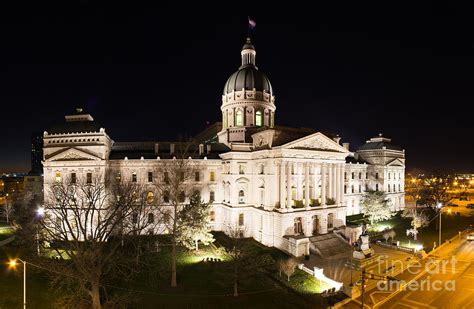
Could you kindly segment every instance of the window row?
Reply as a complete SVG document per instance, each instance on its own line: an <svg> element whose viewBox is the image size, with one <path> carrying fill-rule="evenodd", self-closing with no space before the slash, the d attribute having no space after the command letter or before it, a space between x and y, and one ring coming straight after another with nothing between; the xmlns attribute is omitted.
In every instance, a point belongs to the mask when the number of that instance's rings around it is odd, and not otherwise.
<svg viewBox="0 0 474 309"><path fill-rule="evenodd" d="M68 179L69 183L73 184L77 183L77 175L75 172L71 172ZM55 172L55 181L58 182L62 182L62 176L61 172ZM92 174L91 172L87 172L86 175L86 183L91 184L92 182Z"/></svg>
<svg viewBox="0 0 474 309"><path fill-rule="evenodd" d="M169 184L170 182L170 177L168 172L164 172L163 175L163 180L165 184ZM153 172L148 172L147 175L147 182L152 183L150 182L154 182L154 176ZM193 177L194 181L198 182L201 181L201 176L200 172L195 172ZM209 181L215 181L215 172L210 170L209 175ZM131 181L134 182L138 182L137 172L133 172L132 175ZM116 173L116 178L117 180L121 180L121 173ZM185 177L184 173L181 173L181 178L184 179Z"/></svg>
<svg viewBox="0 0 474 309"><path fill-rule="evenodd" d="M155 197L153 192L151 191L150 190L147 194L147 202L148 204L152 204L154 201ZM163 194L163 202L166 203L170 203L171 197L169 191L164 191ZM180 193L178 197L178 202L183 203L185 202L185 198L186 198L184 191ZM209 194L209 202L211 202L211 203L215 201L215 193L214 191L210 191Z"/></svg>
<svg viewBox="0 0 474 309"><path fill-rule="evenodd" d="M72 142L70 143L77 142L98 142L99 140L99 138L84 138L82 139L74 139L56 140L48 141L48 144L53 143L67 143Z"/></svg>

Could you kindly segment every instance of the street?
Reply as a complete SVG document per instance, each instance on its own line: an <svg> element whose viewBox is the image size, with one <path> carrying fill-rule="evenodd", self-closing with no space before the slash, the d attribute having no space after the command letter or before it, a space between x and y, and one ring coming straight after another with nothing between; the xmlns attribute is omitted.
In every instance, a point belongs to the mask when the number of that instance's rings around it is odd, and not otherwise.
<svg viewBox="0 0 474 309"><path fill-rule="evenodd" d="M467 242L465 233L461 239L455 239L438 250L432 256L422 260L395 277L399 280L387 283L381 281L369 280L364 302L366 308L474 308L474 264L474 242ZM343 308L361 308L361 297L346 304Z"/></svg>
<svg viewBox="0 0 474 309"><path fill-rule="evenodd" d="M450 262L445 264L446 268L441 270L437 273L430 274L426 273L417 280L419 283L424 280L431 283L424 286L424 290L420 288L415 291L406 290L395 295L382 305L374 307L381 308L474 308L474 266L472 262L474 259L474 243L464 240L459 248L454 250L453 255L449 252L439 258ZM456 258L454 266L450 261L452 255ZM438 285L437 280L443 282Z"/></svg>

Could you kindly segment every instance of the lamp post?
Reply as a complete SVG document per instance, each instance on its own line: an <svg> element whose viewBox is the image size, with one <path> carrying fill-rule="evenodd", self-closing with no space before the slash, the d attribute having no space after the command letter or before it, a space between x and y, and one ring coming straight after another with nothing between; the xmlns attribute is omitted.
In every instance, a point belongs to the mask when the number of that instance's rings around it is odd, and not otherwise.
<svg viewBox="0 0 474 309"><path fill-rule="evenodd" d="M37 251L37 255L40 256L40 252L39 235L39 229L37 225L36 232L36 239ZM44 215L45 211L44 207L40 206L36 211L37 216L38 216L41 220Z"/></svg>
<svg viewBox="0 0 474 309"><path fill-rule="evenodd" d="M9 265L10 267L15 268L17 264L17 261L15 260L18 260L23 263L23 309L26 309L26 261L25 261L18 258L14 260L10 260Z"/></svg>
<svg viewBox="0 0 474 309"><path fill-rule="evenodd" d="M441 234L442 224L442 203L438 203L437 206L439 209L439 240L438 244L440 247L442 243L441 242L442 238Z"/></svg>

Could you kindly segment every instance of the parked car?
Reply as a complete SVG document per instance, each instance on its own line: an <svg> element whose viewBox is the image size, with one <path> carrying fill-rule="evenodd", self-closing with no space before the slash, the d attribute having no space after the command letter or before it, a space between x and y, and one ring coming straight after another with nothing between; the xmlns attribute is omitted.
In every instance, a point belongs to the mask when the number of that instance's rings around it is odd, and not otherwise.
<svg viewBox="0 0 474 309"><path fill-rule="evenodd" d="M469 209L474 209L474 204L470 203L469 205L468 203L466 207Z"/></svg>
<svg viewBox="0 0 474 309"><path fill-rule="evenodd" d="M446 206L457 207L460 205L454 203L450 203Z"/></svg>
<svg viewBox="0 0 474 309"><path fill-rule="evenodd" d="M474 241L474 233L470 233L467 237L467 240L470 241Z"/></svg>

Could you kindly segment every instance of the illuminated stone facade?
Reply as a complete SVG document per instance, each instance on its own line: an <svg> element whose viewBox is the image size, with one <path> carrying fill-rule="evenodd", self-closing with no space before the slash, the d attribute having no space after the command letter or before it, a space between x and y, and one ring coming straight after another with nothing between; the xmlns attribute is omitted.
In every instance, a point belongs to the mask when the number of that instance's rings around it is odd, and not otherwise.
<svg viewBox="0 0 474 309"><path fill-rule="evenodd" d="M386 192L393 210L404 208L404 175L405 165L404 150L391 144L390 139L380 136L372 138L354 152L350 152L348 143L341 145L339 136L320 132L310 129L282 127L275 124L275 96L268 78L255 66L256 50L248 39L241 53L242 64L237 72L231 75L225 85L222 97L222 122L212 126L194 138L198 149L191 159L200 161L201 171L189 184L200 192L203 199L212 203L210 222L213 230L222 231L238 226L245 237L252 237L265 245L277 247L295 255L309 254L310 236L328 233L345 225L346 216L360 213L360 202L366 190L382 190ZM44 132L44 177L45 187L73 173L79 178L86 178L87 174L104 175L110 171L119 172L122 179L129 179L152 186L161 176L158 171L161 163L174 157L177 143L147 142L126 143L116 142L94 120L92 116L78 109L75 114L66 116L66 122ZM163 197L156 196L150 207L167 207Z"/></svg>

